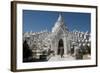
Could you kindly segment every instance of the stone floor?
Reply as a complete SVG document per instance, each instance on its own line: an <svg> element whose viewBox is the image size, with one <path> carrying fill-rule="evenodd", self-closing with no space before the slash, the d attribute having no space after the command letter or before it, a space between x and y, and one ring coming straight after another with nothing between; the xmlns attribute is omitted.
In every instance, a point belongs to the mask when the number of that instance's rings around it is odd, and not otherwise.
<svg viewBox="0 0 100 73"><path fill-rule="evenodd" d="M71 60L75 60L75 58L71 56L66 55L65 54L63 58L62 56L62 59L60 55L54 55L56 56L52 56L48 61L64 61Z"/></svg>
<svg viewBox="0 0 100 73"><path fill-rule="evenodd" d="M74 56L68 55L64 55L64 57L62 57L62 59L60 55L54 55L56 56L52 56L48 61L67 61L72 60L76 60ZM83 60L90 59L90 56L88 55L84 55L83 58Z"/></svg>

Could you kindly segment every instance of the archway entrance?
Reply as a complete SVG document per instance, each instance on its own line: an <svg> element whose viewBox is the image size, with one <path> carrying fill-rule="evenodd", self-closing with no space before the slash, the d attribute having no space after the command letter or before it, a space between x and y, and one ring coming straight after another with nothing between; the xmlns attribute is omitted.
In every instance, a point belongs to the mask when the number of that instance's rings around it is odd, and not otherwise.
<svg viewBox="0 0 100 73"><path fill-rule="evenodd" d="M64 53L64 47L63 40L61 38L58 43L58 49L57 54L60 55L62 53Z"/></svg>

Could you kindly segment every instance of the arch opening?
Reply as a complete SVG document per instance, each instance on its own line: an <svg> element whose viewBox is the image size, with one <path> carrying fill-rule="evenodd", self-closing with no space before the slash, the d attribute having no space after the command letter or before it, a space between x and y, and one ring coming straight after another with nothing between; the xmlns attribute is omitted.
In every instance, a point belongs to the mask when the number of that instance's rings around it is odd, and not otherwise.
<svg viewBox="0 0 100 73"><path fill-rule="evenodd" d="M59 54L64 53L64 44L62 39L60 39L58 43L58 46L57 55L61 55Z"/></svg>

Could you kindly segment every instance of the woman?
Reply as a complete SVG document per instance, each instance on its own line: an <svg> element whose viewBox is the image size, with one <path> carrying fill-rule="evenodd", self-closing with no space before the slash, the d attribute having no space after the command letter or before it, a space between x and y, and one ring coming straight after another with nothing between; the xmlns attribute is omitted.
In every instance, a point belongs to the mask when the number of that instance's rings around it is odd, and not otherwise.
<svg viewBox="0 0 100 73"><path fill-rule="evenodd" d="M62 47L60 47L60 50L61 58L65 56L63 56L64 54L64 48Z"/></svg>

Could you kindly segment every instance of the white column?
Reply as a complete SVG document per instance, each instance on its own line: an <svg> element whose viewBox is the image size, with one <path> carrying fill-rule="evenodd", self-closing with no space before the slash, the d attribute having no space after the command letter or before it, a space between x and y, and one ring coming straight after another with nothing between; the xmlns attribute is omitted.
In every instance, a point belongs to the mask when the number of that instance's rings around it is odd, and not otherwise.
<svg viewBox="0 0 100 73"><path fill-rule="evenodd" d="M63 38L64 48L64 54L67 54L67 48L68 50L67 45L67 39L65 35L65 33Z"/></svg>
<svg viewBox="0 0 100 73"><path fill-rule="evenodd" d="M55 40L56 39L52 40L51 47L51 49L53 49L55 53L56 55L57 53L57 48L59 48L55 45L58 43L54 41L57 41Z"/></svg>
<svg viewBox="0 0 100 73"><path fill-rule="evenodd" d="M55 45L55 54L57 54L58 50L58 42L56 40Z"/></svg>

